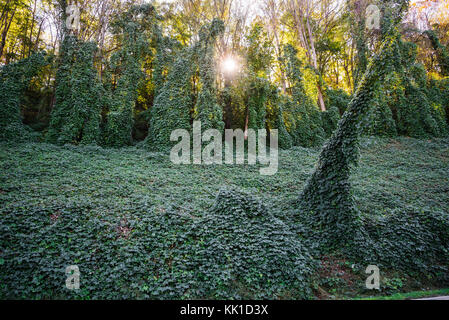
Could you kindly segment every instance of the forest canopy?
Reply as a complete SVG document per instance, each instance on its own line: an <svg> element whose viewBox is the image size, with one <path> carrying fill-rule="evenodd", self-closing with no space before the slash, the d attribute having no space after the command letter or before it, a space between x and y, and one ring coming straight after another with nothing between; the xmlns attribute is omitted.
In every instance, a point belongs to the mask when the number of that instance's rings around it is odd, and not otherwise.
<svg viewBox="0 0 449 320"><path fill-rule="evenodd" d="M1 0L0 50L2 107L2 139L9 140L18 135L11 127L11 120L19 130L34 132L33 137L60 144L93 144L116 147L131 145L144 139L146 147L156 150L166 149L170 144L170 131L180 128L190 129L194 120L201 120L207 128L278 129L281 148L289 148L293 145L308 147L318 145L331 135L354 93L367 67L368 62L378 50L389 28L394 1L261 0L249 3L241 0L181 0L164 2L105 0L86 1L16 0ZM448 135L448 60L449 22L447 14L449 1L428 1L412 2L400 23L396 52L391 63L395 65L365 106L369 109L363 127L363 134L385 136L438 137ZM30 78L14 79L10 74L14 68L30 68ZM40 66L35 55L45 52L46 62ZM14 86L18 92L8 90L8 86ZM25 64L26 59L37 64ZM369 9L373 4L378 11Z"/></svg>

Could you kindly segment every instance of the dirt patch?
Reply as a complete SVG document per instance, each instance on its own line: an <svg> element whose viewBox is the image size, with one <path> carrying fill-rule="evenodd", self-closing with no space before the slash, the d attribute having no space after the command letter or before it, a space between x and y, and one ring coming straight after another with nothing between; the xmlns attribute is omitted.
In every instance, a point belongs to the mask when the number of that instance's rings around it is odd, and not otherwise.
<svg viewBox="0 0 449 320"><path fill-rule="evenodd" d="M353 271L345 259L332 256L322 256L320 267L318 271L318 275L320 279L320 283L317 288L315 294L318 299L334 299L337 292L346 291L351 291L356 286L356 282L360 280L358 276L353 273Z"/></svg>
<svg viewBox="0 0 449 320"><path fill-rule="evenodd" d="M117 230L119 238L123 238L127 239L129 236L132 230L132 228L128 227L128 223L126 218L125 218L120 221L120 225L117 228Z"/></svg>
<svg viewBox="0 0 449 320"><path fill-rule="evenodd" d="M399 141L395 140L392 141L386 145L386 148L391 148L400 149L400 150L404 149L404 147Z"/></svg>

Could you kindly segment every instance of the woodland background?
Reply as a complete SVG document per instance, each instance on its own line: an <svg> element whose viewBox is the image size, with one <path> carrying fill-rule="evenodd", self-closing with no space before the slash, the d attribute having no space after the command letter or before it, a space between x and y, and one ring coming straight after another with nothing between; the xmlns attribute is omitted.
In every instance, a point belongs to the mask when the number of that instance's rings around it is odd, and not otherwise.
<svg viewBox="0 0 449 320"><path fill-rule="evenodd" d="M198 1L176 1L137 8L132 1L78 1L81 17L79 30L69 30L65 27L67 2L45 1L2 0L0 61L7 65L20 61L24 68L34 68L22 59L31 59L33 53L45 50L46 57L40 70L36 70L28 83L22 79L23 90L16 89L20 100L8 113L2 115L2 137L7 138L8 127L19 121L42 133L46 141L61 143L95 143L107 146L124 146L143 139L151 149L164 149L174 128L189 128L194 119L207 121L206 127L225 128L279 128L281 147L288 148L292 145L311 146L321 144L335 128L367 66L369 58L377 51L389 26L391 1L376 3L381 12L380 29L366 29L366 8L369 1L279 1L265 0L252 3L236 0ZM391 71L376 92L363 131L369 135L425 137L445 136L448 132L448 55L446 47L448 41L448 1L413 1L401 25L401 36L398 42L400 52L392 59L396 69ZM224 65L230 58L236 66L230 73ZM3 89L2 95L13 95L9 89ZM8 68L3 69L4 81Z"/></svg>

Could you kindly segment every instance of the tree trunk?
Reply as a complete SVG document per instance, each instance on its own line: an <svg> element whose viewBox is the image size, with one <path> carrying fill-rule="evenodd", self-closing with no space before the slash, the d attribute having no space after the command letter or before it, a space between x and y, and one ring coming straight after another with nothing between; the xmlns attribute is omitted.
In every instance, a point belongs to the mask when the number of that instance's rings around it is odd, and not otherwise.
<svg viewBox="0 0 449 320"><path fill-rule="evenodd" d="M306 21L306 25L309 38L310 46L310 55L312 59L313 66L317 72L319 70L317 60L316 52L314 44L314 41L310 26L309 17L310 16L307 16ZM321 85L321 76L320 74L320 78L317 83L318 95L318 101L321 111L326 111L326 107L324 102L322 86Z"/></svg>
<svg viewBox="0 0 449 320"><path fill-rule="evenodd" d="M6 13L5 23L5 27L2 33L0 45L0 58L2 57L4 48L6 44L6 42L7 34L9 30L15 14L15 10L14 10L8 23L8 20L7 22L8 17L7 16L8 14Z"/></svg>
<svg viewBox="0 0 449 320"><path fill-rule="evenodd" d="M232 125L232 105L231 96L229 92L230 86L230 81L227 79L225 79L224 90L225 97L224 98L225 107L224 108L224 115L225 129L231 129Z"/></svg>

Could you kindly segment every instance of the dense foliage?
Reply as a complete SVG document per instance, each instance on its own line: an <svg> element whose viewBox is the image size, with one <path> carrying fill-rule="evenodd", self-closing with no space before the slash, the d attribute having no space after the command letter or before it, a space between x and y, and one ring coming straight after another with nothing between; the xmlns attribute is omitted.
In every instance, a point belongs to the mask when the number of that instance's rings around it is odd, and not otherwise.
<svg viewBox="0 0 449 320"><path fill-rule="evenodd" d="M285 123L286 123L285 118L285 114L283 110L284 100L283 102L284 97L280 94L278 89L272 87L269 96L268 103L271 110L273 114L273 123L271 127L277 128L278 132L278 144L279 148L284 149L290 149L293 145L293 140L287 130Z"/></svg>
<svg viewBox="0 0 449 320"><path fill-rule="evenodd" d="M270 92L270 82L267 80L272 59L271 50L268 37L261 23L257 22L252 26L246 39L248 43L247 54L248 70L246 94L247 97L246 108L245 128L250 128L255 130L260 129L266 129L267 104Z"/></svg>
<svg viewBox="0 0 449 320"><path fill-rule="evenodd" d="M103 97L102 86L97 76L93 63L96 47L94 43L80 41L73 35L67 34L63 41L61 51L60 61L56 77L55 104L52 111L50 124L46 138L49 142L61 144L70 143L96 144L100 142L100 115L102 104L101 98Z"/></svg>
<svg viewBox="0 0 449 320"><path fill-rule="evenodd" d="M354 254L368 263L375 263L380 267L392 268L396 270L401 270L414 274L425 271L429 276L433 276L446 281L449 279L449 254L448 250L449 244L449 233L448 212L424 209L420 210L410 207L399 210L393 210L385 216L373 216L364 218L364 228L366 232L363 238L357 239L356 243L359 247L357 249L353 248Z"/></svg>
<svg viewBox="0 0 449 320"><path fill-rule="evenodd" d="M81 30L69 30L65 27L68 1L63 0L41 5L53 8L59 32L52 49L45 47L58 57L48 68L39 72L31 87L23 89L20 108L26 122L46 135L46 140L54 143L95 144L112 147L130 145L145 138L145 144L156 151L170 147L170 132L175 129L189 129L193 120L201 120L205 128L277 129L282 132L285 126L288 136L281 132L282 149L295 145L308 147L322 144L336 128L339 116L343 114L372 57L388 34L392 21L393 0L376 2L381 11L380 30L367 28L366 2L349 0L327 24L313 18L298 20L290 11L308 15L293 2L272 12L269 6L245 28L232 21L234 13L222 3L223 16L219 19L205 6L202 19L192 18L190 10L179 3L164 7L157 3L140 5L128 3L119 4L112 0L95 0L90 6L82 1ZM448 118L445 84L447 51L444 21L438 21L431 29L419 33L420 38L412 36L407 26L400 26L394 55L389 62L395 66L375 87L363 128L363 134L391 136L401 135L425 138L448 135ZM2 29L5 41L0 41L4 62L17 61L30 55L42 43L39 15L28 11L31 7L11 1L2 10L2 26L18 24L21 18L31 20L21 29ZM238 69L229 74L220 69L221 61L229 57L234 58ZM20 34L20 51L7 35ZM104 10L106 19L95 16L95 5L98 10ZM276 99L272 94L274 86L277 90ZM352 50L346 43L352 43Z"/></svg>
<svg viewBox="0 0 449 320"><path fill-rule="evenodd" d="M420 64L416 62L417 48L415 44L398 40L395 49L395 54L392 59L395 69L390 72L381 83L379 88L375 93L375 97L371 103L370 114L365 123L365 131L372 134L394 136L398 134L416 137L420 137L443 136L447 135L446 110L440 103L432 104L431 100L439 99L440 92L432 92L428 90L428 81L424 67Z"/></svg>
<svg viewBox="0 0 449 320"><path fill-rule="evenodd" d="M11 142L0 144L0 229L0 297L5 298L76 298L83 299L106 298L167 298L222 297L226 294L235 297L299 298L310 297L307 292L315 287L309 272L317 269L310 256L313 252L303 227L297 225L290 203L304 187L318 157L318 150L297 147L281 152L279 173L272 176L259 176L258 166L207 166L187 165L180 168L172 164L165 154L148 152L137 148L107 149L91 146L58 146L40 143L19 144ZM408 138L390 139L369 138L361 141L361 159L359 167L352 177L355 205L372 240L359 242L367 254L347 261L360 267L361 285L366 278L364 271L367 264L381 264L381 276L387 276L389 268L412 271L415 290L428 285L429 279L442 286L448 282L444 260L447 256L447 213L449 209L448 177L449 147L447 139L430 142ZM80 291L65 290L65 267L74 264L80 266ZM299 280L302 275L305 281L295 286L289 285ZM226 186L240 191L218 191ZM389 288L381 282L382 293ZM352 290L359 290L355 281Z"/></svg>
<svg viewBox="0 0 449 320"><path fill-rule="evenodd" d="M206 296L211 296L219 298L263 298L268 299L285 297L287 291L291 297L300 298L307 298L311 293L310 289L314 264L313 259L299 238L284 222L274 217L264 204L250 195L241 193L236 190L224 190L220 191L214 204L210 211L201 222L202 227L199 236L200 247L198 253L204 262L200 265L201 279L208 288Z"/></svg>
<svg viewBox="0 0 449 320"><path fill-rule="evenodd" d="M170 141L171 132L177 129L190 129L192 120L201 121L203 130L212 129L224 130L222 110L218 104L216 90L214 82L215 74L214 51L216 39L225 29L222 21L215 19L210 24L204 25L200 31L199 40L194 46L182 49L176 56L175 62L169 64L168 74L165 82L159 90L150 114L149 133L144 143L152 150L165 150L174 143ZM192 91L192 79L197 67L199 71L200 89L195 103ZM169 49L164 47L163 51Z"/></svg>
<svg viewBox="0 0 449 320"><path fill-rule="evenodd" d="M224 32L224 25L221 20L215 19L209 24L202 27L199 36L199 41L195 50L195 54L198 60L200 88L195 106L193 112L193 119L201 122L203 130L212 129L216 129L221 132L224 128L222 110L217 101L215 82L216 75L214 55L215 51L214 49L217 38Z"/></svg>
<svg viewBox="0 0 449 320"><path fill-rule="evenodd" d="M299 199L300 208L307 214L307 221L318 234L318 238L322 243L323 247L330 248L350 245L361 231L361 227L359 214L355 209L349 179L352 167L356 166L358 159L358 142L361 124L361 120L368 110L366 106L370 103L379 84L394 67L391 62L394 55L397 36L396 26L393 25L377 55L370 62L364 76L360 82L356 92L332 136L326 143L321 152L317 167L308 182Z"/></svg>
<svg viewBox="0 0 449 320"><path fill-rule="evenodd" d="M282 108L290 114L290 120L287 126L289 132L293 139L293 144L307 147L315 145L323 141L325 134L322 127L321 116L317 107L306 94L304 84L304 79L301 70L301 64L297 56L297 50L291 45L284 46L284 54L283 61L285 65L287 77L291 85L291 98L287 98L287 101Z"/></svg>
<svg viewBox="0 0 449 320"><path fill-rule="evenodd" d="M147 36L145 31L151 28L154 17L154 7L149 4L138 6L134 6L117 18L117 19L112 25L114 35L120 35L123 43L122 48L111 57L111 69L115 71L116 79L116 84L113 90L110 101L109 112L107 115L107 124L105 130L105 144L108 146L118 147L132 144L132 134L134 109L138 94L137 90L144 75L141 70L141 66L145 57L145 53L148 48Z"/></svg>
<svg viewBox="0 0 449 320"><path fill-rule="evenodd" d="M437 58L441 72L444 76L449 76L449 55L447 47L443 46L438 38L438 37L433 30L428 30L424 32L428 37L437 55Z"/></svg>
<svg viewBox="0 0 449 320"><path fill-rule="evenodd" d="M167 77L167 79L156 98L150 114L149 133L145 141L150 148L157 150L163 150L171 146L170 137L172 131L178 129L190 130L190 111L193 107L193 100L190 94L191 84L190 80L193 72L191 61L191 52L185 49L179 53Z"/></svg>
<svg viewBox="0 0 449 320"><path fill-rule="evenodd" d="M0 74L0 141L21 141L29 139L32 135L32 130L24 126L22 122L22 118L20 112L20 104L24 92L29 85L31 80L37 75L40 70L47 62L43 53L36 53L28 58L15 63L6 65L1 67Z"/></svg>

